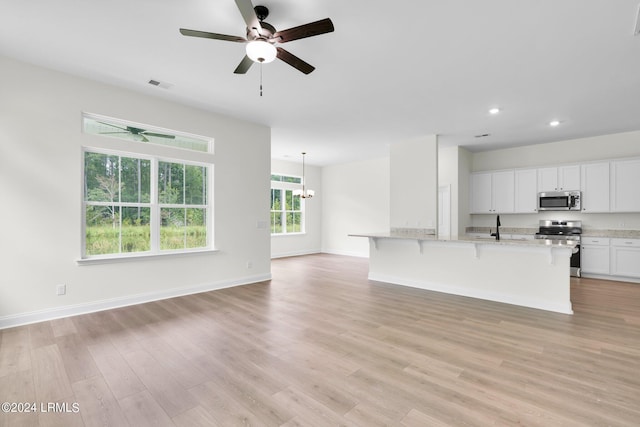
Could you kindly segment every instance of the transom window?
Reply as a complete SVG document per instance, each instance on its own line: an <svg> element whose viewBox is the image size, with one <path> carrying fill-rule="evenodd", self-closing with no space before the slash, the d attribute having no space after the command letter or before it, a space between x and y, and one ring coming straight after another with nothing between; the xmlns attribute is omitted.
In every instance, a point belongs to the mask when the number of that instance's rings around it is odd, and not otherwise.
<svg viewBox="0 0 640 427"><path fill-rule="evenodd" d="M112 118L87 113L83 113L83 130L85 133L98 135L143 143L159 145L164 145L188 150L202 152L212 152L213 146L212 139L189 134L151 126L134 123Z"/></svg>
<svg viewBox="0 0 640 427"><path fill-rule="evenodd" d="M83 233L83 258L141 253L158 253L170 251L187 251L211 247L210 195L211 165L188 162L151 156L86 149L84 153L84 173L83 198L84 210Z"/></svg>
<svg viewBox="0 0 640 427"><path fill-rule="evenodd" d="M302 189L302 179L299 177L283 175L271 175L271 234L275 235L301 233L305 232L304 221L304 200L298 195L294 194L295 190Z"/></svg>

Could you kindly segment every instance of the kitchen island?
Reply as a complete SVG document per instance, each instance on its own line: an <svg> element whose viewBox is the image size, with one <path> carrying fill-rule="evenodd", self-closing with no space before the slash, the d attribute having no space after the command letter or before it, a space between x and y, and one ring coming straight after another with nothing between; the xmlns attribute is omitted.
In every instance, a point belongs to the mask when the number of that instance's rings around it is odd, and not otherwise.
<svg viewBox="0 0 640 427"><path fill-rule="evenodd" d="M526 240L522 239L504 240L466 236L450 239L440 239L432 235L390 232L390 233L353 234L349 236L368 238L370 243L369 279L384 282L517 305L567 314L573 314L570 298L570 257L576 246L573 242L550 243L543 240Z"/></svg>

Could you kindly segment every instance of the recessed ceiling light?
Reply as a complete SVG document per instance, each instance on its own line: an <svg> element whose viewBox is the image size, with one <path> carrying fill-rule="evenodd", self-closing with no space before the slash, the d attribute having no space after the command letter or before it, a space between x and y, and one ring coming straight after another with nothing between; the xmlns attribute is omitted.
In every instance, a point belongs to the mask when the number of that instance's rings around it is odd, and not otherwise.
<svg viewBox="0 0 640 427"><path fill-rule="evenodd" d="M496 107L497 108L491 108L489 111L490 114L495 115L499 113L500 113L501 110L500 109Z"/></svg>
<svg viewBox="0 0 640 427"><path fill-rule="evenodd" d="M559 125L560 123L561 122L557 120L553 120L549 122L549 125L553 127L555 127Z"/></svg>

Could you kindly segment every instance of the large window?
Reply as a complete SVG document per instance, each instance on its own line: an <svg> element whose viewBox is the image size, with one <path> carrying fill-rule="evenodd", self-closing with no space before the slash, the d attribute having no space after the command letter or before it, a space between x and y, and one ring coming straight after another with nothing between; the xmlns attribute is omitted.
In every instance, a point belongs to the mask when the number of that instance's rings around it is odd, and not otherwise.
<svg viewBox="0 0 640 427"><path fill-rule="evenodd" d="M301 233L305 232L304 225L304 200L298 195L294 195L294 191L302 188L300 177L296 177L283 175L272 175L271 180L271 234L278 235L282 234Z"/></svg>
<svg viewBox="0 0 640 427"><path fill-rule="evenodd" d="M113 256L140 253L159 253L167 251L186 251L206 248L211 246L209 191L210 165L200 164L127 153L118 153L87 149L84 153L84 210L83 233L84 239L83 258L99 256Z"/></svg>

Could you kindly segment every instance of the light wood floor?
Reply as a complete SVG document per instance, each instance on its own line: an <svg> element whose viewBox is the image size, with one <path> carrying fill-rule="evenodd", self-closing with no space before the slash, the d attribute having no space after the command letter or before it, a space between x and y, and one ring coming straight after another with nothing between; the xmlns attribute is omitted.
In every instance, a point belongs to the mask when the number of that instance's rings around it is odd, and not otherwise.
<svg viewBox="0 0 640 427"><path fill-rule="evenodd" d="M367 281L367 259L324 255L274 260L272 281L0 331L0 401L43 403L79 404L79 413L0 413L0 426L231 426L236 425L279 426L378 426L485 426L636 426L640 424L640 285L575 278L572 284L573 317L559 314Z"/></svg>

